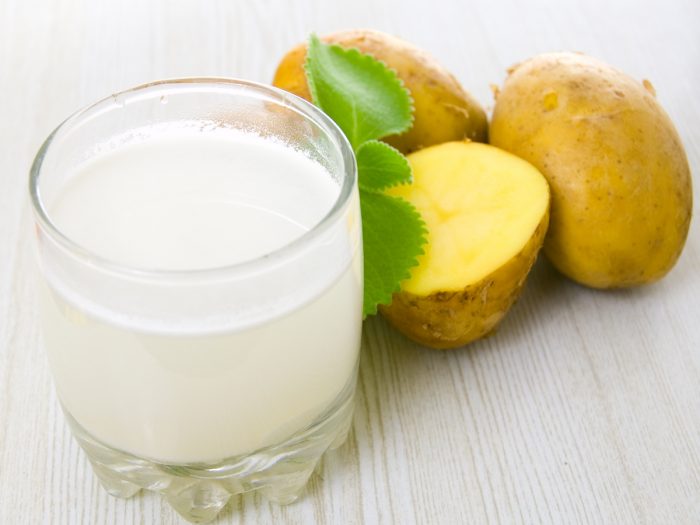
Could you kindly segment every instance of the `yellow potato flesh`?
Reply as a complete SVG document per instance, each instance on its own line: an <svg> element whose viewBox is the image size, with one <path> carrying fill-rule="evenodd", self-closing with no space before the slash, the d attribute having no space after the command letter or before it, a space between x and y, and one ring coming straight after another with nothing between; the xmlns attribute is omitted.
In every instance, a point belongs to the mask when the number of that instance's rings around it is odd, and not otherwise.
<svg viewBox="0 0 700 525"><path fill-rule="evenodd" d="M521 159L496 148L484 144L461 142L451 142L421 150L409 156L414 176L413 184L393 188L390 193L404 198L413 204L423 216L428 229L428 242L420 259L410 278L402 284L402 291L421 296L426 296L436 292L462 290L468 285L483 279L520 253L532 236L548 210L549 194L547 183L537 169Z"/></svg>

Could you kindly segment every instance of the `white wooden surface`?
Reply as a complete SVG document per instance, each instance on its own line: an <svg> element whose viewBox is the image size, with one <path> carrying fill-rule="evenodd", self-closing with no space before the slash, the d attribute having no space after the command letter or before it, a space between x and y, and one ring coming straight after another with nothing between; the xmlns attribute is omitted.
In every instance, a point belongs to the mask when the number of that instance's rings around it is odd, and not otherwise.
<svg viewBox="0 0 700 525"><path fill-rule="evenodd" d="M684 254L673 272L662 282L642 289L608 293L590 291L566 281L540 260L523 297L494 337L452 353L430 352L406 341L378 318L366 322L355 426L348 443L330 456L301 501L286 507L273 506L253 495L234 502L217 523L700 523L700 225L695 218ZM650 78L683 138L696 179L696 203L700 185L700 4L696 0L655 2L603 0L470 2L459 0L337 0L61 1L0 0L0 524L181 523L177 515L157 496L149 494L125 501L109 497L98 485L77 445L72 441L57 404L38 332L26 192L27 169L41 141L68 113L112 92L157 78L222 74L269 82L281 54L312 31L324 33L343 28L371 27L397 34L431 51L486 105L492 104L489 83L501 83L506 66L541 51L569 49L589 52L641 78Z"/></svg>

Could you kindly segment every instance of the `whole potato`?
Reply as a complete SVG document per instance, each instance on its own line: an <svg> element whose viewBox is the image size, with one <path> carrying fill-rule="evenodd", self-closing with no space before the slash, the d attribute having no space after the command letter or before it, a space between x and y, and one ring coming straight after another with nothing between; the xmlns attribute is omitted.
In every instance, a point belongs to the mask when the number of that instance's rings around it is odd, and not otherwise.
<svg viewBox="0 0 700 525"><path fill-rule="evenodd" d="M596 288L625 287L651 282L661 278L673 267L683 248L688 232L692 207L691 177L687 159L679 137L670 119L656 100L651 84L638 82L603 62L576 53L552 53L535 57L513 67L497 97L490 132L492 144L515 154L535 165L547 177L552 193L551 220L544 247L545 254L561 272L578 282Z"/></svg>
<svg viewBox="0 0 700 525"><path fill-rule="evenodd" d="M453 76L425 52L400 39L380 32L367 30L353 30L333 34L322 38L323 42L337 44L345 48L355 48L382 61L396 72L412 95L414 103L414 125L409 131L397 136L389 137L385 140L405 154L430 145L467 138L473 141L483 142L487 140L487 120L485 112L474 98L467 93ZM307 100L311 100L303 66L306 58L306 44L300 44L285 55L279 65L274 76L273 85L291 92Z"/></svg>

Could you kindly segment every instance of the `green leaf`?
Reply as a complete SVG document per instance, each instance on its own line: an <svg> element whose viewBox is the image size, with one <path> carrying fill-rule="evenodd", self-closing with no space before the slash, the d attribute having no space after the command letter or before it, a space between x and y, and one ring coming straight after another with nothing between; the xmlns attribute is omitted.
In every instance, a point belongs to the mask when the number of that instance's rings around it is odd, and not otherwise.
<svg viewBox="0 0 700 525"><path fill-rule="evenodd" d="M418 264L417 257L423 253L422 246L425 242L425 225L420 215L410 203L400 198L372 192L361 191L361 205L364 257L364 293L363 316L376 314L378 304L390 304L393 293L399 291L401 282L410 277L410 269Z"/></svg>
<svg viewBox="0 0 700 525"><path fill-rule="evenodd" d="M314 103L332 118L349 139L357 158L362 222L365 277L363 316L376 314L378 304L390 304L394 293L400 290L400 283L410 277L410 269L418 264L417 257L423 253L422 246L426 242L424 222L415 208L405 200L383 194L384 189L412 181L411 167L406 158L392 147L376 140L391 135L402 133L411 127L413 107L410 95L394 72L381 62L354 49L346 50L338 46L324 44L314 34L310 38L305 66L306 76Z"/></svg>
<svg viewBox="0 0 700 525"><path fill-rule="evenodd" d="M408 91L396 74L383 63L368 55L360 53L357 49L344 49L339 46L323 44L316 35L311 35L309 43L305 67L307 80L314 103L332 118L344 132L355 150L366 141L404 132L412 126L412 100Z"/></svg>
<svg viewBox="0 0 700 525"><path fill-rule="evenodd" d="M407 158L390 145L374 140L363 143L357 150L356 155L358 170L358 180L360 189L368 191L379 192L396 185L410 183L412 179L412 170Z"/></svg>

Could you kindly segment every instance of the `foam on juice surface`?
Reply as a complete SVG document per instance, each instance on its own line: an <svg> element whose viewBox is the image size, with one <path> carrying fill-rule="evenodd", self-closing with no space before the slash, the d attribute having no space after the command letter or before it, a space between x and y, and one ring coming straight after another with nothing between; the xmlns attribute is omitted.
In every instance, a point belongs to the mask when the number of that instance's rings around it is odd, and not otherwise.
<svg viewBox="0 0 700 525"><path fill-rule="evenodd" d="M126 265L145 269L186 270L220 267L256 258L273 251L300 236L320 221L333 206L340 189L323 166L291 148L261 137L232 130L202 133L184 128L155 136L95 157L82 164L49 204L50 216L57 227L78 244L103 258Z"/></svg>

